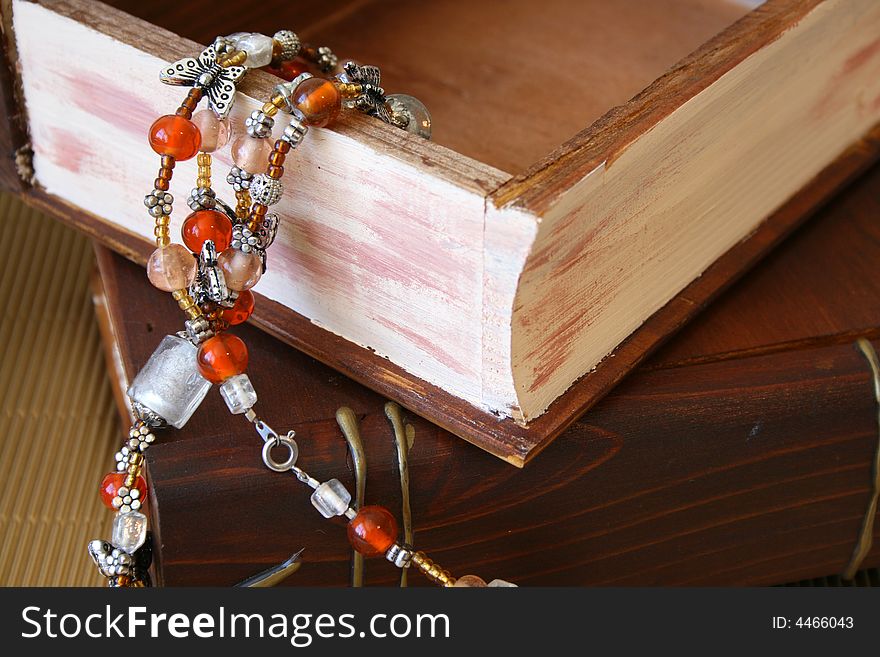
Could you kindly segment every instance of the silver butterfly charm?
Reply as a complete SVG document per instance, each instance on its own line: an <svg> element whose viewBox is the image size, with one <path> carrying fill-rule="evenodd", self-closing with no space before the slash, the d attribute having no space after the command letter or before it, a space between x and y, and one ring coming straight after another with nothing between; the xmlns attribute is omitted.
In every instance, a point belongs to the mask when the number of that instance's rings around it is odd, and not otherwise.
<svg viewBox="0 0 880 657"><path fill-rule="evenodd" d="M350 61L344 64L343 68L345 81L360 84L362 89L361 95L355 99L355 107L363 112L376 116L387 123L391 123L391 116L385 103L385 93L381 85L381 73L378 67L366 65L358 65Z"/></svg>
<svg viewBox="0 0 880 657"><path fill-rule="evenodd" d="M187 57L177 61L163 69L160 74L160 79L163 83L179 86L197 86L202 88L208 98L209 106L220 119L225 118L230 112L234 99L236 84L246 72L246 67L240 66L221 67L217 62L216 50L213 45L204 49L197 58Z"/></svg>

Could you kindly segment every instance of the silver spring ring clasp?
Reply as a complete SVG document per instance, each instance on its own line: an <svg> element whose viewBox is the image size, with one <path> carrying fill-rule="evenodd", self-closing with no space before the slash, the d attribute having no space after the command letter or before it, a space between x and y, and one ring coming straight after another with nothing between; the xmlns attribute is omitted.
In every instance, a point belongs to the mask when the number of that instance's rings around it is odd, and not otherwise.
<svg viewBox="0 0 880 657"><path fill-rule="evenodd" d="M262 458L265 465L272 470L278 472L285 472L291 470L294 466L298 457L298 446L294 439L295 435L295 431L289 431L286 436L281 437L267 424L263 420L255 418L254 423L255 429L264 441L262 452ZM288 457L282 462L276 461L271 454L272 449L284 445L288 450Z"/></svg>
<svg viewBox="0 0 880 657"><path fill-rule="evenodd" d="M276 436L277 442L270 440L265 441L262 450L262 458L266 466L270 469L277 472L285 472L291 470L294 466L298 457L298 446L290 433L287 436L281 437ZM273 448L281 445L286 446L288 450L288 456L284 461L280 462L273 459L271 452Z"/></svg>

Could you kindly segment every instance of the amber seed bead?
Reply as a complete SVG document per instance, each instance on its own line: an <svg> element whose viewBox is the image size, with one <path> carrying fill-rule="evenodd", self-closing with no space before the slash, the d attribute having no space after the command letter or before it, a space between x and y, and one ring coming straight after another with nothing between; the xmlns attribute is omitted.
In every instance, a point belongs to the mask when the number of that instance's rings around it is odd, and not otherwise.
<svg viewBox="0 0 880 657"><path fill-rule="evenodd" d="M169 180L161 178L156 178L154 181L154 188L164 191L168 191L169 187Z"/></svg>
<svg viewBox="0 0 880 657"><path fill-rule="evenodd" d="M292 105L301 113L303 122L311 126L324 127L336 118L341 108L341 95L335 85L331 82L321 78L313 77L305 80L297 86L292 95Z"/></svg>
<svg viewBox="0 0 880 657"><path fill-rule="evenodd" d="M270 165L267 170L267 174L270 178L277 179L275 180L282 178L284 170L283 166L274 165Z"/></svg>
<svg viewBox="0 0 880 657"><path fill-rule="evenodd" d="M198 153L201 143L201 136L198 128L190 119L176 115L165 115L156 120L152 125L149 132L149 142L154 151L159 154L173 156L177 161L190 159Z"/></svg>
<svg viewBox="0 0 880 657"><path fill-rule="evenodd" d="M253 294L248 289L240 292L232 308L223 309L220 314L221 319L231 325L237 325L243 323L250 317L253 312L255 304Z"/></svg>
<svg viewBox="0 0 880 657"><path fill-rule="evenodd" d="M184 244L195 253L199 253L205 241L212 240L218 253L229 247L232 239L232 223L225 214L216 210L200 210L192 213L184 220L181 231Z"/></svg>
<svg viewBox="0 0 880 657"><path fill-rule="evenodd" d="M202 376L213 383L219 384L234 376L241 374L246 370L248 362L248 353L244 342L236 336L228 333L222 333L203 342L199 347L197 355L197 365Z"/></svg>
<svg viewBox="0 0 880 657"><path fill-rule="evenodd" d="M362 507L348 524L348 538L354 549L365 556L370 557L382 555L394 544L398 533L397 523L393 515L388 510L381 506L374 505Z"/></svg>

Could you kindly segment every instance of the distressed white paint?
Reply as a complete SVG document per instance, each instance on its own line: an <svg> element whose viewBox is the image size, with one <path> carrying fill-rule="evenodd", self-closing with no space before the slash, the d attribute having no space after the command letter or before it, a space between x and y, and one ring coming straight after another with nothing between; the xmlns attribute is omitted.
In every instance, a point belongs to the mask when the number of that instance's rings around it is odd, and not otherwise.
<svg viewBox="0 0 880 657"><path fill-rule="evenodd" d="M518 288L513 319L512 358L518 402L526 419L538 416L577 379L588 372L648 318L837 157L880 121L880 4L875 0L832 0L819 5L773 43L755 53L629 145L606 169L593 173L567 191L545 215ZM537 389L531 389L563 341L568 354ZM578 324L565 340L559 340L565 326ZM565 230L555 232L564 221Z"/></svg>

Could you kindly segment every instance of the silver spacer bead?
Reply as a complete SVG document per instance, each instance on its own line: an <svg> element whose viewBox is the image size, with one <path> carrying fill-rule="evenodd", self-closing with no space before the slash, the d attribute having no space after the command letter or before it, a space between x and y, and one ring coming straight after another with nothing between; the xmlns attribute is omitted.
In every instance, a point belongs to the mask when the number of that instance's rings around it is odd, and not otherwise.
<svg viewBox="0 0 880 657"><path fill-rule="evenodd" d="M162 428L167 427L167 421L157 413L151 409L136 401L130 399L132 408L136 416L148 426L152 428Z"/></svg>
<svg viewBox="0 0 880 657"><path fill-rule="evenodd" d="M273 39L281 46L281 52L279 56L279 60L290 60L296 57L299 53L301 46L301 42L297 34L290 30L280 30L273 35Z"/></svg>
<svg viewBox="0 0 880 657"><path fill-rule="evenodd" d="M206 318L202 316L185 322L187 337L190 341L197 345L201 343L209 338L214 336L214 332Z"/></svg>
<svg viewBox="0 0 880 657"><path fill-rule="evenodd" d="M155 189L144 197L144 204L148 209L149 214L156 219L164 215L168 215L172 214L173 197L170 193L159 189Z"/></svg>
<svg viewBox="0 0 880 657"><path fill-rule="evenodd" d="M280 180L272 178L266 174L259 174L254 177L250 184L250 192L253 202L263 204L269 206L277 203L281 198L283 191L283 186Z"/></svg>
<svg viewBox="0 0 880 657"><path fill-rule="evenodd" d="M188 205L193 211L197 211L209 209L213 209L217 206L216 194L212 188L201 188L197 187L192 189L187 201Z"/></svg>
<svg viewBox="0 0 880 657"><path fill-rule="evenodd" d="M316 64L322 72L326 73L334 71L338 65L338 58L329 47L323 46L317 48Z"/></svg>
<svg viewBox="0 0 880 657"><path fill-rule="evenodd" d="M253 138L266 138L270 136L274 123L274 119L260 110L254 110L245 121L245 124L248 135Z"/></svg>
<svg viewBox="0 0 880 657"><path fill-rule="evenodd" d="M415 550L409 546L396 543L390 547L386 553L386 559L399 568L408 568L411 564Z"/></svg>
<svg viewBox="0 0 880 657"><path fill-rule="evenodd" d="M227 182L232 185L234 190L237 192L249 189L253 174L250 173L236 166L233 166L226 178Z"/></svg>
<svg viewBox="0 0 880 657"><path fill-rule="evenodd" d="M280 139L288 143L292 148L296 148L301 143L308 131L308 126L303 123L297 116L292 116L287 126L286 126Z"/></svg>
<svg viewBox="0 0 880 657"><path fill-rule="evenodd" d="M260 248L265 251L274 241L277 234L279 223L279 216L275 213L268 213L264 218L260 226L257 231L257 237L259 238Z"/></svg>
<svg viewBox="0 0 880 657"><path fill-rule="evenodd" d="M213 45L218 56L233 53L236 49L234 40L226 36L219 36L214 40Z"/></svg>
<svg viewBox="0 0 880 657"><path fill-rule="evenodd" d="M249 253L261 248L260 238L243 224L240 223L233 226L232 235L231 248L237 249L245 253Z"/></svg>
<svg viewBox="0 0 880 657"><path fill-rule="evenodd" d="M129 439L126 445L133 451L137 451L144 452L155 440L155 436L152 432L147 424L138 422L133 425L129 432Z"/></svg>

